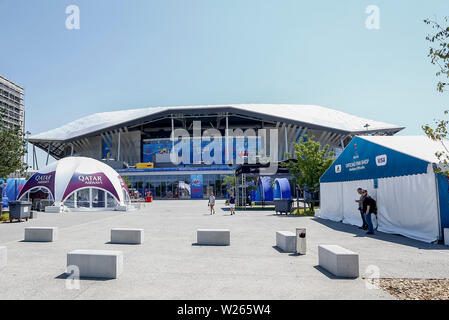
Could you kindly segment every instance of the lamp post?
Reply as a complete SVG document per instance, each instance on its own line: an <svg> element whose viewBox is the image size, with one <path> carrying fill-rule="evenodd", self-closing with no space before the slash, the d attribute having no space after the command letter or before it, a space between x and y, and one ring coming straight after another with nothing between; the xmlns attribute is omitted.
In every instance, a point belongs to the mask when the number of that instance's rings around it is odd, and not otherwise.
<svg viewBox="0 0 449 320"><path fill-rule="evenodd" d="M31 133L30 131L26 131L25 133L26 139L25 138L26 142L26 176L28 176L28 170L29 166L28 161L28 140L29 136Z"/></svg>

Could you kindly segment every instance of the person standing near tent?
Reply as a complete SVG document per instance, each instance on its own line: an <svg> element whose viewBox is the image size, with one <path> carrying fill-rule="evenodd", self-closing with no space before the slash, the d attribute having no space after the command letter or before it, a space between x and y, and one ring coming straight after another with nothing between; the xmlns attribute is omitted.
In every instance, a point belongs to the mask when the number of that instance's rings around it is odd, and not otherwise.
<svg viewBox="0 0 449 320"><path fill-rule="evenodd" d="M360 198L359 200L355 200L355 202L357 202L359 206L359 210L361 215L362 221L363 223L361 229L366 230L368 229L368 226L365 218L365 214L363 210L363 202L365 195L364 197L363 191L365 191L361 188L358 188L357 191L360 196Z"/></svg>
<svg viewBox="0 0 449 320"><path fill-rule="evenodd" d="M365 214L365 219L367 223L369 232L368 230L367 234L374 234L374 230L373 225L371 218L371 214L375 213L377 209L376 206L376 201L368 195L367 190L363 190L364 199L363 202L363 211Z"/></svg>
<svg viewBox="0 0 449 320"><path fill-rule="evenodd" d="M215 202L215 198L213 193L211 193L210 196L208 204L210 208L210 215L215 214L215 208L214 210Z"/></svg>

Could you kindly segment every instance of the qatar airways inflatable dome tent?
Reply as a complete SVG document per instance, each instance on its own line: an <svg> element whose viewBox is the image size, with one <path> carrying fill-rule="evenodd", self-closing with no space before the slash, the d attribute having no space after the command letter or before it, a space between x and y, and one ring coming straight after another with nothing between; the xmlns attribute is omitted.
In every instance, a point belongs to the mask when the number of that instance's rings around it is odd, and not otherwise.
<svg viewBox="0 0 449 320"><path fill-rule="evenodd" d="M90 158L82 157L67 157L53 163L38 171L28 180L19 193L18 200L29 199L38 191L47 194L47 199L52 199L54 203L50 210L58 212L65 211L87 211L118 210L125 211L131 208L128 188L119 174L113 169L107 165L101 162Z"/></svg>

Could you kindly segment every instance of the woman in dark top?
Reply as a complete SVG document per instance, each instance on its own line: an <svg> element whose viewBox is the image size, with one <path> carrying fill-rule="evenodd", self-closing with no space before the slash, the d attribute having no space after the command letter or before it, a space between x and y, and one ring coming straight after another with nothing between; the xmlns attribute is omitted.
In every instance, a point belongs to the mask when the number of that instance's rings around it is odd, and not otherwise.
<svg viewBox="0 0 449 320"><path fill-rule="evenodd" d="M230 196L229 202L230 212L231 210L231 215L235 214L235 197L232 193Z"/></svg>

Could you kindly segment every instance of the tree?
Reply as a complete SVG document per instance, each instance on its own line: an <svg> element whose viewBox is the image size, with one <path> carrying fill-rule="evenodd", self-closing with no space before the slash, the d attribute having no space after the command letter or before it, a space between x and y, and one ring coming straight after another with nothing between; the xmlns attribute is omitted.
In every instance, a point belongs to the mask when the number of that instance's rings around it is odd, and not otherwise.
<svg viewBox="0 0 449 320"><path fill-rule="evenodd" d="M446 91L449 84L446 79L449 79L449 17L445 17L444 21L448 26L443 26L436 21L427 19L423 22L431 26L436 33L432 35L428 35L425 39L431 43L428 56L432 64L438 66L439 70L435 75L439 78L443 78L443 80L438 81L437 90L442 93ZM445 168L448 168L449 160L449 149L447 145L447 141L448 131L447 126L449 122L446 120L434 119L435 128L427 124L421 127L429 138L435 141L441 142L443 148L443 152L437 152L436 155L440 162L445 165ZM438 168L436 171L443 174L448 175L449 173L448 169L444 169ZM449 112L447 109L444 113L446 116Z"/></svg>
<svg viewBox="0 0 449 320"><path fill-rule="evenodd" d="M15 172L23 173L25 169L25 165L23 161L23 157L25 153L25 145L24 136L20 129L15 129L9 126L3 124L2 119L7 110L1 108L0 113L0 179L5 179L11 174ZM1 201L3 198L3 190L0 186ZM2 205L0 205L0 216L2 212Z"/></svg>
<svg viewBox="0 0 449 320"><path fill-rule="evenodd" d="M292 181L297 185L300 189L304 187L304 191L315 192L319 190L319 179L332 164L335 159L333 158L334 154L330 149L329 144L322 147L320 143L314 140L313 135L309 140L307 136L300 139L299 143L294 143L294 154L293 158L295 161L282 162L281 165L287 168L289 172L293 177ZM313 211L313 200L309 201L310 207ZM290 154L286 155L290 159L292 158Z"/></svg>
<svg viewBox="0 0 449 320"><path fill-rule="evenodd" d="M431 26L436 32L435 34L426 36L426 40L431 43L428 56L431 60L431 63L438 66L439 70L435 76L444 78L449 79L449 45L448 41L449 37L449 26L444 26L440 25L437 21L427 19L423 22ZM443 82L448 80L438 81L437 87L437 91L442 92L447 91L447 87L449 83ZM449 17L446 17L443 19L445 23L449 23Z"/></svg>
<svg viewBox="0 0 449 320"><path fill-rule="evenodd" d="M131 181L130 181L128 176L124 176L122 175L121 177L123 181L126 185L128 188L129 189L130 189L132 185Z"/></svg>
<svg viewBox="0 0 449 320"><path fill-rule="evenodd" d="M225 185L228 192L236 190L235 189L235 176L226 175L222 175L222 180L223 180L222 184L224 187Z"/></svg>

